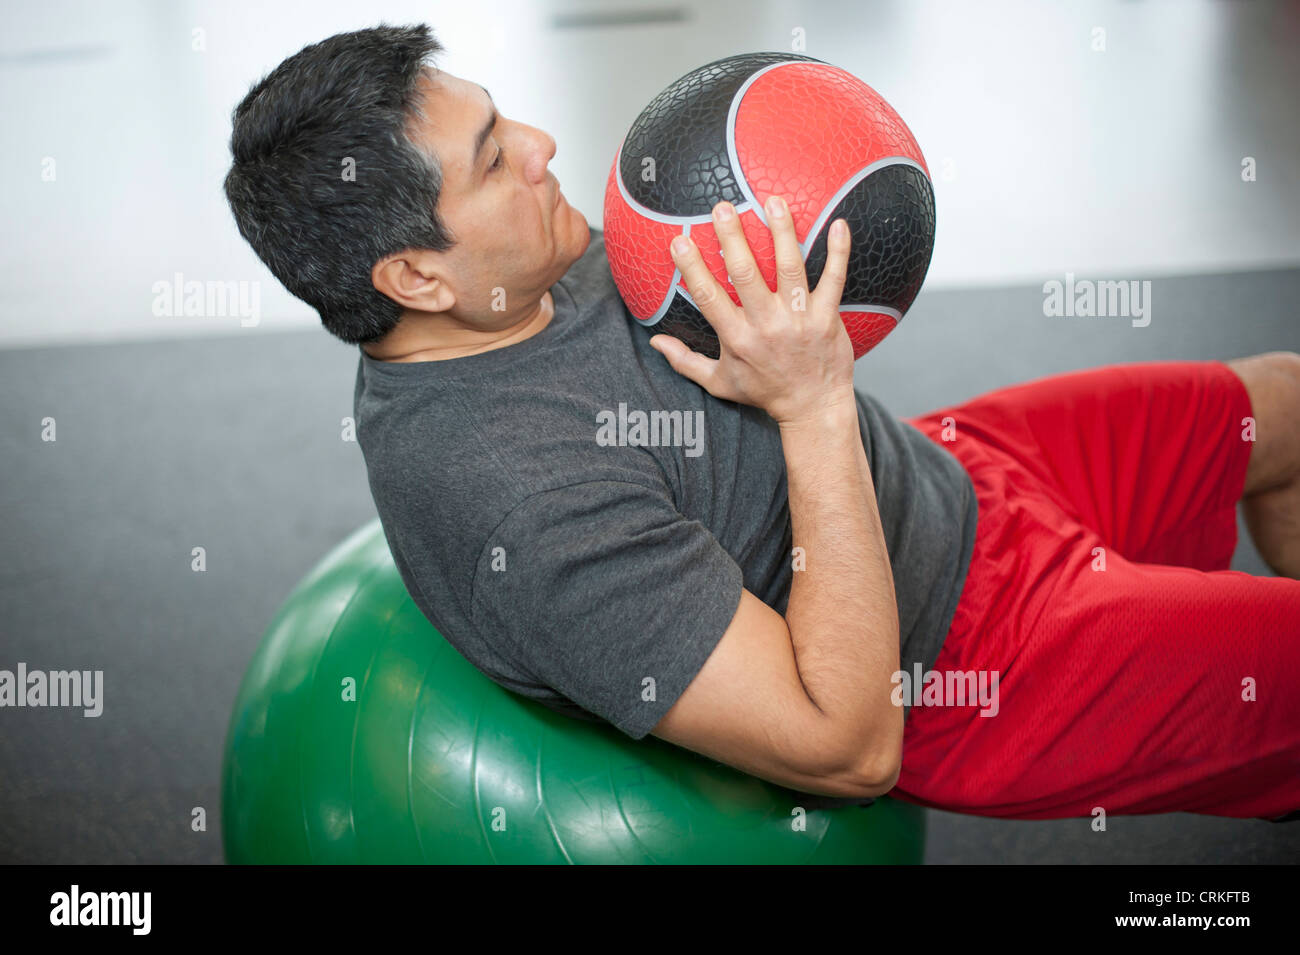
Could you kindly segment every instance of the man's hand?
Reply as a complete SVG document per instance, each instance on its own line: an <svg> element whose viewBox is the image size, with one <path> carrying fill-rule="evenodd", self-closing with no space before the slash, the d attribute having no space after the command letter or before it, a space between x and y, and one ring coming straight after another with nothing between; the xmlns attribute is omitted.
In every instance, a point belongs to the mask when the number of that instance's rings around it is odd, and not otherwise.
<svg viewBox="0 0 1300 955"><path fill-rule="evenodd" d="M809 292L803 262L788 207L780 197L770 197L765 207L775 246L778 288L771 292L755 261L733 206L723 201L713 208L714 224L731 281L743 304L738 308L705 264L699 250L688 237L676 237L672 254L695 303L718 335L721 355L716 361L691 350L677 338L662 334L652 337L650 344L664 355L672 367L716 397L762 408L781 425L797 425L836 407L853 404L853 348L838 309L846 277L850 240L847 225L838 219L830 230L826 265L816 290Z"/></svg>

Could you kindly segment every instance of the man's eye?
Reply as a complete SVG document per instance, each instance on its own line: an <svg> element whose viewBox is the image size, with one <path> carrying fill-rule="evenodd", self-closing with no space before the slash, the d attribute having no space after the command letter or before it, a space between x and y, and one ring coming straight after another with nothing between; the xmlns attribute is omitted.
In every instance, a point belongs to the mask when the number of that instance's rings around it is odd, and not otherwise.
<svg viewBox="0 0 1300 955"><path fill-rule="evenodd" d="M493 162L489 168L494 170L500 168L502 161L503 151L499 149Z"/></svg>

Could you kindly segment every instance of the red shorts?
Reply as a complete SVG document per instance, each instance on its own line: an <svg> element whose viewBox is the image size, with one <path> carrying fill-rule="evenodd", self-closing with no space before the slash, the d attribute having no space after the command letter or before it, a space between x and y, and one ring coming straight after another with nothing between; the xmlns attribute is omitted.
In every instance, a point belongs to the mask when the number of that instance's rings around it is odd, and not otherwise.
<svg viewBox="0 0 1300 955"><path fill-rule="evenodd" d="M909 421L958 458L973 480L979 507L977 538L968 577L934 672L973 671L996 689L996 715L982 716L979 705L914 705L905 728L902 770L893 797L951 811L1023 820L1065 817L1181 811L1225 816L1275 818L1300 809L1300 581L1227 570L1237 541L1237 513L1252 444L1242 436L1251 407L1245 386L1226 364L1216 361L1165 361L1114 365L1024 382Z"/></svg>

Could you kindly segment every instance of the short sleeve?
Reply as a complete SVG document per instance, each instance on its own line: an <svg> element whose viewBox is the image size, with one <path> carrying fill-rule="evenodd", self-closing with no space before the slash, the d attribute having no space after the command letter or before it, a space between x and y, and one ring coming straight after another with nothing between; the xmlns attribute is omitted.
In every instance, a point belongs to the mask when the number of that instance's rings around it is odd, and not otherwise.
<svg viewBox="0 0 1300 955"><path fill-rule="evenodd" d="M743 585L743 572L704 525L681 515L666 492L626 481L593 481L540 492L522 501L499 523L484 546L475 573L471 603L475 627L521 672L637 740L647 735L683 693L717 645L739 606Z"/></svg>

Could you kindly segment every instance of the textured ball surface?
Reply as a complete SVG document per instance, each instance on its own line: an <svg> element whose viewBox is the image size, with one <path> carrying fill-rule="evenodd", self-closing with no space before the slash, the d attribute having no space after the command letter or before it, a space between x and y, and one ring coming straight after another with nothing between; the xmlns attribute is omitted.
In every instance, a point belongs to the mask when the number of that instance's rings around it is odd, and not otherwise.
<svg viewBox="0 0 1300 955"><path fill-rule="evenodd" d="M579 722L498 687L464 660L425 619L406 592L377 520L345 540L297 587L271 625L243 680L229 727L223 768L222 829L226 860L236 863L920 863L924 844L924 809L887 797L867 806L807 810L805 832L792 826L798 795L651 737L635 742L609 726ZM348 680L355 681L355 699L347 696Z"/></svg>
<svg viewBox="0 0 1300 955"><path fill-rule="evenodd" d="M710 268L738 306L741 299L730 285L711 218L713 205L726 199L736 208L755 259L772 291L776 289L775 256L763 204L774 193L788 201L812 290L825 266L828 226L837 218L847 219L853 244L840 310L858 359L895 328L918 294L931 260L935 226L934 199L928 169L916 140L896 112L875 91L849 72L810 57L783 53L755 53L720 59L688 73L655 97L635 121L616 154L606 188L603 228L612 275L630 312L649 332L672 334L711 358L720 354L716 334L696 308L668 248L674 235L687 234L694 240Z"/></svg>

